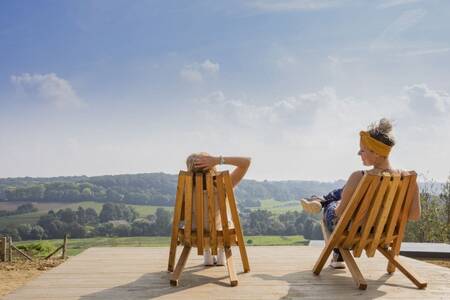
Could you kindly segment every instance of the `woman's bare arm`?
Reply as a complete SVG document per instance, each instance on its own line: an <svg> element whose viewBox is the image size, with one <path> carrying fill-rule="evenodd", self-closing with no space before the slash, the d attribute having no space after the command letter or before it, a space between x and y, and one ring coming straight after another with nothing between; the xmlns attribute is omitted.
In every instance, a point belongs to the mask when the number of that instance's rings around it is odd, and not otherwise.
<svg viewBox="0 0 450 300"><path fill-rule="evenodd" d="M242 179L245 175L250 165L251 161L250 157L223 157L224 164L236 166L236 168L232 171L230 175L233 187L235 187ZM220 164L220 157L208 156L202 156L196 159L195 165L196 167L206 169L210 169L219 164Z"/></svg>
<svg viewBox="0 0 450 300"><path fill-rule="evenodd" d="M341 199L336 209L336 214L339 218L342 215L358 185L360 181L364 174L360 171L355 171L357 172L352 173L346 183L342 192Z"/></svg>
<svg viewBox="0 0 450 300"><path fill-rule="evenodd" d="M416 181L414 184L414 189L415 189L414 193L414 197L411 204L408 217L409 220L416 221L420 219L421 213L420 196L419 189Z"/></svg>

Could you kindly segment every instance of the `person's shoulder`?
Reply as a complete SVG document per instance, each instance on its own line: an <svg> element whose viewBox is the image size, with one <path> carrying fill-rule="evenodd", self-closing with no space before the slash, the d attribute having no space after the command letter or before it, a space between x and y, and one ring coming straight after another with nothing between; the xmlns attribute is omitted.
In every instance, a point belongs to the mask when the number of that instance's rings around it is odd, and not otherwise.
<svg viewBox="0 0 450 300"><path fill-rule="evenodd" d="M358 171L354 171L349 177L347 181L347 184L355 184L359 183L359 182L364 175L365 173L365 171L359 170Z"/></svg>

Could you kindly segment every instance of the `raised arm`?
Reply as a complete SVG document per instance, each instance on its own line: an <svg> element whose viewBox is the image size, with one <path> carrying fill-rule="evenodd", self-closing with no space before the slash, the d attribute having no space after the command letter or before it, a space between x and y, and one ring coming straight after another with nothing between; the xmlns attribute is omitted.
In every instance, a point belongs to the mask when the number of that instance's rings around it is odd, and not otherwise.
<svg viewBox="0 0 450 300"><path fill-rule="evenodd" d="M245 175L250 165L251 161L249 157L223 157L223 164L232 165L237 167L232 171L230 175L233 187L235 187L242 179ZM220 157L210 156L201 156L196 159L195 163L195 167L205 169L210 169L215 166L220 164Z"/></svg>

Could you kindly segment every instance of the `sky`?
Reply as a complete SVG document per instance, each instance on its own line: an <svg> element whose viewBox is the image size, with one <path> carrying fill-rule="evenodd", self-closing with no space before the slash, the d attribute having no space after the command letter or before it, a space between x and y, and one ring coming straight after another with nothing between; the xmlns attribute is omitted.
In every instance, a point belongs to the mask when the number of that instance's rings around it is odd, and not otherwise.
<svg viewBox="0 0 450 300"><path fill-rule="evenodd" d="M30 176L37 177L162 172L174 174L185 167L185 158L192 152L207 152L213 155L252 157L252 162L247 177L258 180L309 180L332 181L346 178L355 170L364 169L359 158L359 131L383 117L393 120L396 143L391 156L392 167L417 171L423 178L444 181L450 174L450 1L388 0L371 1L347 0L147 1L18 1L0 1L0 178Z"/></svg>

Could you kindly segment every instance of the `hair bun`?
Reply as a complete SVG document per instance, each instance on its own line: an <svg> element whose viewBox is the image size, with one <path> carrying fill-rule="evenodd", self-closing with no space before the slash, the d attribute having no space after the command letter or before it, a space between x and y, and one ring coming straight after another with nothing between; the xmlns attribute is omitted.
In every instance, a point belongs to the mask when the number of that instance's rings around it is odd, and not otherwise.
<svg viewBox="0 0 450 300"><path fill-rule="evenodd" d="M378 124L378 125L375 126L375 128L379 133L387 135L391 132L393 127L391 122L390 120L386 118L381 118Z"/></svg>

